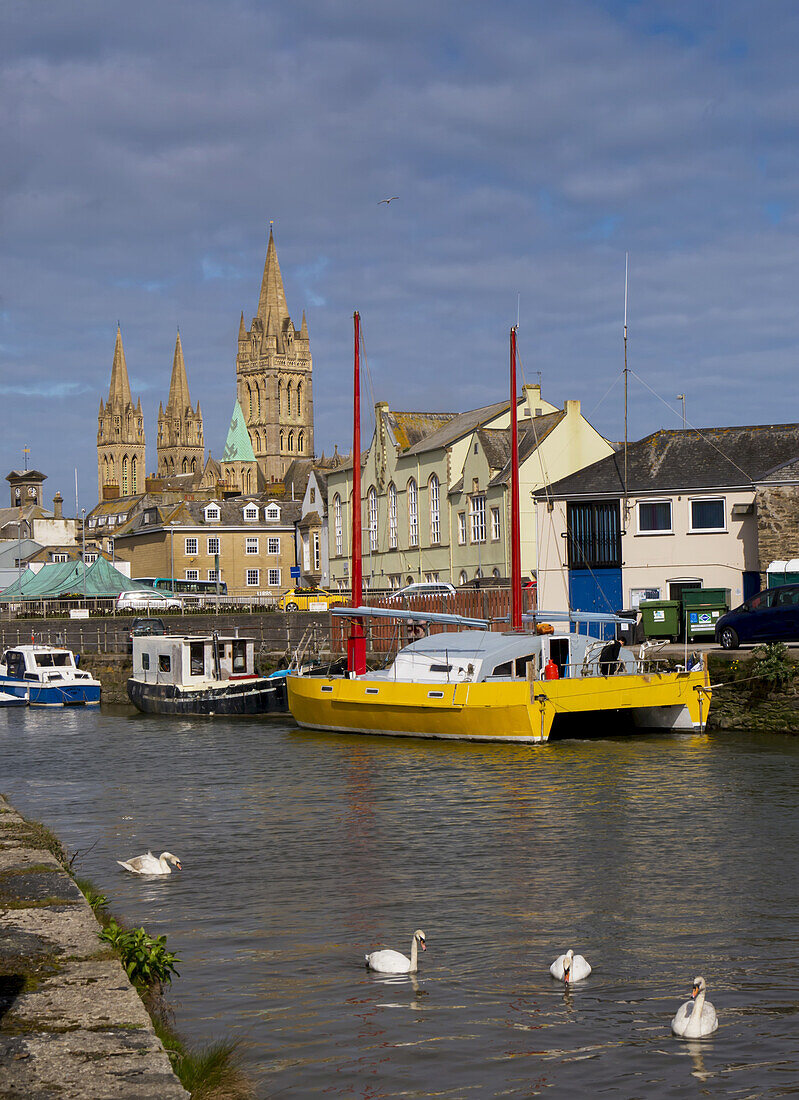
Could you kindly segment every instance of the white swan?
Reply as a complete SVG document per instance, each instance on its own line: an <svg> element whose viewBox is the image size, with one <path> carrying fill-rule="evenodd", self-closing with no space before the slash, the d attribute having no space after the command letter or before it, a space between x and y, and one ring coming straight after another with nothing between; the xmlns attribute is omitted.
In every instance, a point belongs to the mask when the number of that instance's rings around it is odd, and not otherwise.
<svg viewBox="0 0 799 1100"><path fill-rule="evenodd" d="M418 969L418 945L424 951L426 947L426 940L425 933L420 930L416 930L413 935L410 960L400 952L390 949L384 949L365 955L366 964L368 968L382 973L395 974L416 973Z"/></svg>
<svg viewBox="0 0 799 1100"><path fill-rule="evenodd" d="M694 979L692 991L692 999L682 1004L671 1023L672 1032L678 1037L691 1039L709 1036L718 1028L718 1021L714 1006L706 1000L706 983L703 977L699 976Z"/></svg>
<svg viewBox="0 0 799 1100"><path fill-rule="evenodd" d="M170 852L163 852L159 858L149 851L142 855L134 857L127 861L117 861L120 866L134 874L143 875L166 875L172 873L169 864L173 864L180 870L182 866L180 860Z"/></svg>
<svg viewBox="0 0 799 1100"><path fill-rule="evenodd" d="M568 984L587 978L592 969L590 965L582 955L575 955L572 948L560 956L550 965L550 972L553 977Z"/></svg>

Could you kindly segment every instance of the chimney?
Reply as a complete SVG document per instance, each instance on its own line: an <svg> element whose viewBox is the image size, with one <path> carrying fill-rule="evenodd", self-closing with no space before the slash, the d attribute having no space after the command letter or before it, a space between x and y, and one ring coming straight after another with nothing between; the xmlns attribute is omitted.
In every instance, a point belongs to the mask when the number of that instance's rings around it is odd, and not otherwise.
<svg viewBox="0 0 799 1100"><path fill-rule="evenodd" d="M579 416L580 412L581 404L579 399L574 399L572 400L566 400L564 404L564 411L567 416Z"/></svg>
<svg viewBox="0 0 799 1100"><path fill-rule="evenodd" d="M63 497L58 490L53 499L53 511L55 519L63 519L63 514L62 510L63 506Z"/></svg>

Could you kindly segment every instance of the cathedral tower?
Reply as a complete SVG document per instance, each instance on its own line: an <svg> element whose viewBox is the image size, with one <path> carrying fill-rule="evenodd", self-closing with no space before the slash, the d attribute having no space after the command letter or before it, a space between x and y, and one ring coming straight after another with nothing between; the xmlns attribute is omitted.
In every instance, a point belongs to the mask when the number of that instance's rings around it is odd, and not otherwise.
<svg viewBox="0 0 799 1100"><path fill-rule="evenodd" d="M192 408L180 335L178 331L175 347L169 395L166 409L159 403L157 454L157 473L159 477L167 477L179 474L194 474L202 472L204 463L203 424L199 401L196 410Z"/></svg>
<svg viewBox="0 0 799 1100"><path fill-rule="evenodd" d="M258 468L259 489L269 481L282 478L290 462L296 457L313 457L312 361L304 312L299 332L289 316L273 235L270 228L270 233L257 313L247 331L242 313L239 329L237 362L237 396L251 441Z"/></svg>
<svg viewBox="0 0 799 1100"><path fill-rule="evenodd" d="M100 401L97 442L98 460L98 492L100 501L106 496L133 495L144 491L145 468L145 435L140 398L134 408L132 400L120 329L118 327L114 352L108 401Z"/></svg>

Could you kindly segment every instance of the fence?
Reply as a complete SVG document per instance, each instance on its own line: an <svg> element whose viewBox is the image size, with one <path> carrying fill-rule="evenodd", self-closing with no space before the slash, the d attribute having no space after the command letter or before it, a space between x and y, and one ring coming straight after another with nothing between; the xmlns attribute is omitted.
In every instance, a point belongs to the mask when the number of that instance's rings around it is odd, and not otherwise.
<svg viewBox="0 0 799 1100"><path fill-rule="evenodd" d="M134 605L127 604L117 612L117 597L91 597L73 596L64 598L40 598L0 604L0 615L4 619L39 619L68 617L73 610L88 610L90 618L105 616L127 617L138 610ZM205 594L182 594L178 597L183 605L179 608L160 608L157 594L149 606L138 609L141 614L158 616L199 612L227 613L233 611L247 613L273 611L277 609L277 599L271 592L254 595L234 593L225 595Z"/></svg>
<svg viewBox="0 0 799 1100"><path fill-rule="evenodd" d="M459 589L453 594L428 594L403 597L392 596L368 597L369 607L418 612L421 619L425 614L441 613L488 620L492 631L509 630L511 592L509 588L490 587L482 589ZM377 653L388 653L416 637L418 626L404 621L380 618L364 620L364 629L367 639L367 648ZM345 648L349 625L348 619L331 616L331 651L337 652ZM536 590L526 589L522 592L523 614L536 611ZM431 622L424 627L429 634L461 630L461 627Z"/></svg>

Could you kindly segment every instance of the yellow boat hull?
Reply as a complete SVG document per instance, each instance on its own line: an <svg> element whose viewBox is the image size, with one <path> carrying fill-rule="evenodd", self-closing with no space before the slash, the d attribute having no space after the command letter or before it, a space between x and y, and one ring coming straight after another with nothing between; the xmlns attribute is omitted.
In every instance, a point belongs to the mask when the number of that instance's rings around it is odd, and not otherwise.
<svg viewBox="0 0 799 1100"><path fill-rule="evenodd" d="M591 677L548 681L502 681L475 683L435 684L384 680L287 676L289 709L299 726L326 731L482 741L543 742L548 739L556 716L628 711L635 725L646 728L703 729L711 698L707 670Z"/></svg>

